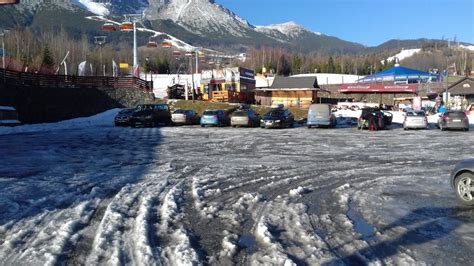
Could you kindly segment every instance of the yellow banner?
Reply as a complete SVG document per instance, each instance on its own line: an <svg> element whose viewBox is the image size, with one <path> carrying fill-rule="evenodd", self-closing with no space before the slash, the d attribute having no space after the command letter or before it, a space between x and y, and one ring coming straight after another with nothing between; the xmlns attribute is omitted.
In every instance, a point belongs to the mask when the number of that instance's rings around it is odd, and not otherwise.
<svg viewBox="0 0 474 266"><path fill-rule="evenodd" d="M121 68L129 68L129 64L127 63L120 63L119 66Z"/></svg>

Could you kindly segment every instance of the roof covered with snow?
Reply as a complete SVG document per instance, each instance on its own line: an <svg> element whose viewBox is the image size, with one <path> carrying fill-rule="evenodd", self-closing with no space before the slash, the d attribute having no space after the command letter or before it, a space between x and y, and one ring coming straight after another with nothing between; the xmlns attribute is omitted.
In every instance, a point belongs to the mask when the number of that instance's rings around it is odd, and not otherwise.
<svg viewBox="0 0 474 266"><path fill-rule="evenodd" d="M364 76L354 75L344 74L322 73L313 73L309 74L301 74L291 76L293 77L316 77L317 79L318 85L329 85L338 84L355 83L361 78L365 77Z"/></svg>

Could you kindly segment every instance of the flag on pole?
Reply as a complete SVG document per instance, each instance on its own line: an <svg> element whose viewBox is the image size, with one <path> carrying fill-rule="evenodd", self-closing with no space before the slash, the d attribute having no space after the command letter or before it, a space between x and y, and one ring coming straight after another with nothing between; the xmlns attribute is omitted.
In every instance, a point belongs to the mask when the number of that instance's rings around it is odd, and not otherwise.
<svg viewBox="0 0 474 266"><path fill-rule="evenodd" d="M118 67L117 63L113 60L112 59L113 71L113 77L117 77L118 75Z"/></svg>
<svg viewBox="0 0 474 266"><path fill-rule="evenodd" d="M86 65L86 61L81 62L78 66L78 76L85 76Z"/></svg>
<svg viewBox="0 0 474 266"><path fill-rule="evenodd" d="M137 77L140 78L140 70L139 65L135 65L133 68L133 72L132 75L133 77Z"/></svg>

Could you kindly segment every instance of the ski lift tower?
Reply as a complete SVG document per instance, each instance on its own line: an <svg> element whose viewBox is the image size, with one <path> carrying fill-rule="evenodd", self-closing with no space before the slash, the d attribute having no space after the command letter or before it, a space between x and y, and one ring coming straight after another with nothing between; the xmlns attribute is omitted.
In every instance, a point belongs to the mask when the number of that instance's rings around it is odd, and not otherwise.
<svg viewBox="0 0 474 266"><path fill-rule="evenodd" d="M133 67L134 71L133 75L138 67L137 43L136 30L136 23L142 21L142 14L124 14L125 20L123 24L122 22L122 26L126 24L128 25L133 22ZM130 27L123 27L126 29L123 31L130 31Z"/></svg>
<svg viewBox="0 0 474 266"><path fill-rule="evenodd" d="M103 76L105 76L105 65L103 64L102 53L102 48L106 42L106 37L108 36L94 36L95 41L94 43L99 46L100 61L101 69L102 67Z"/></svg>

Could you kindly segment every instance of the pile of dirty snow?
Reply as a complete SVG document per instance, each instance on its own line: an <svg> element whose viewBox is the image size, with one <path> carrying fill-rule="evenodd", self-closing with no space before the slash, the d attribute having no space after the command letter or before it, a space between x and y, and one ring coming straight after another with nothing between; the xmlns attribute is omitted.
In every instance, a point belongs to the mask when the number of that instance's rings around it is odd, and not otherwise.
<svg viewBox="0 0 474 266"><path fill-rule="evenodd" d="M100 126L109 126L113 125L114 117L121 109L115 108L98 114L90 117L85 117L66 120L54 123L33 124L29 125L23 125L14 127L0 126L0 135L3 135L17 133L33 132L63 129L68 129L89 127Z"/></svg>

